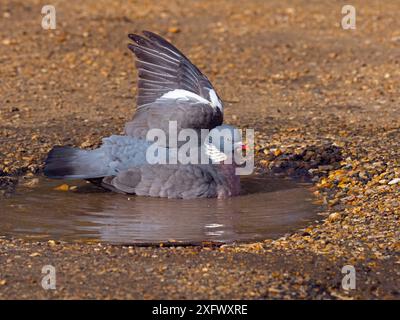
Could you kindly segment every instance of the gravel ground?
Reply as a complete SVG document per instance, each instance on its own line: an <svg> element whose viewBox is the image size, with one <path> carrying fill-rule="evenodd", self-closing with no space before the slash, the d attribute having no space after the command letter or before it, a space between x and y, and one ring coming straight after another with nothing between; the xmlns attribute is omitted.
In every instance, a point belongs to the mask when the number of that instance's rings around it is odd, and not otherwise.
<svg viewBox="0 0 400 320"><path fill-rule="evenodd" d="M45 155L54 144L67 144L90 148L98 144L102 136L118 133L134 111L136 76L131 55L126 47L128 33L148 29L165 35L187 54L210 78L226 103L225 121L244 127L255 128L257 133L257 172L312 178L316 198L325 205L324 220L282 238L251 244L226 247L192 247L152 248L47 242L28 242L16 239L0 239L0 298L145 298L216 298L265 298L400 299L399 220L400 212L400 122L398 101L400 73L400 22L397 16L400 6L399 1L351 1L357 10L357 30L343 30L340 25L342 1L220 1L177 1L129 3L125 1L53 1L57 11L57 30L43 30L40 26L42 1L3 1L0 10L0 197L12 196L18 176L28 179L41 172ZM50 263L57 268L57 290L44 291L41 287L41 267ZM357 274L357 288L346 293L341 287L342 266L354 264Z"/></svg>

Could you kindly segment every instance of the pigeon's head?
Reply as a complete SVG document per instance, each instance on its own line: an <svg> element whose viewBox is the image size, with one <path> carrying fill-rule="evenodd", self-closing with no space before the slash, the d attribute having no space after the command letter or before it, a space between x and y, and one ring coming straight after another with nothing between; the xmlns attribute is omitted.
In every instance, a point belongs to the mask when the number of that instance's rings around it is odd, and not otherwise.
<svg viewBox="0 0 400 320"><path fill-rule="evenodd" d="M218 162L223 161L230 157L236 152L241 152L243 146L241 130L233 126L224 124L225 125L218 126L212 129L209 133L205 141L205 148L207 154L213 162Z"/></svg>

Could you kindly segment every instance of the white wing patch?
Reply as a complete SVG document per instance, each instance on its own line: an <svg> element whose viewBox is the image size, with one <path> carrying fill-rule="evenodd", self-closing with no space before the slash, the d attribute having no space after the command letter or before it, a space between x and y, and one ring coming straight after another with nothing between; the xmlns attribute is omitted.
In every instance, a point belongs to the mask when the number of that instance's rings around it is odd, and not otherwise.
<svg viewBox="0 0 400 320"><path fill-rule="evenodd" d="M215 108L219 108L221 112L223 111L222 108L223 110L222 104L215 91L216 90L211 89L209 92L209 94L211 101L211 105Z"/></svg>
<svg viewBox="0 0 400 320"><path fill-rule="evenodd" d="M171 91L170 91L162 95L159 99L163 99L182 100L188 100L186 101L193 100L193 99L203 103L211 104L209 103L211 102L202 97L192 92L186 90L180 89L176 89Z"/></svg>
<svg viewBox="0 0 400 320"><path fill-rule="evenodd" d="M201 103L209 104L210 106L214 108L219 108L222 112L222 105L216 94L214 90L211 89L209 93L210 95L210 101L192 92L186 90L180 89L175 89L164 94L158 99L157 100L167 99L176 100L181 100L186 101L195 100Z"/></svg>

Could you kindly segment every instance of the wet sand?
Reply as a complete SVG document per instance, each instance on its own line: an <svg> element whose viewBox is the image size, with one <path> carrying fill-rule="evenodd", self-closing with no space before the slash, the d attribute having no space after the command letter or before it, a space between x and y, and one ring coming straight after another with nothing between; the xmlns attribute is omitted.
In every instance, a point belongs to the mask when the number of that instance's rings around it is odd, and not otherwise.
<svg viewBox="0 0 400 320"><path fill-rule="evenodd" d="M400 23L397 16L400 6L397 1L352 1L358 12L356 30L343 30L340 25L342 3L281 0L275 4L262 0L242 2L236 1L170 1L159 4L145 1L133 5L123 1L72 1L57 4L57 30L45 31L40 26L41 1L3 1L0 11L0 174L0 211L3 197L13 197L17 177L29 183L43 169L43 158L53 145L73 145L88 148L98 146L101 137L120 132L135 109L136 73L131 55L126 47L128 33L148 29L166 36L196 63L209 77L225 102L225 122L257 130L257 173L302 177L306 176L313 181L315 198L327 207L321 214L324 219L282 237L249 244L220 247L136 247L99 244L74 244L55 241L30 241L15 239L0 239L0 298L140 298L216 298L306 298L321 299L400 298L399 244L400 188L400 120L398 103L400 72ZM57 272L57 291L47 291L41 288L41 268L47 264L55 265ZM357 288L348 292L341 288L342 266L351 264L357 271Z"/></svg>

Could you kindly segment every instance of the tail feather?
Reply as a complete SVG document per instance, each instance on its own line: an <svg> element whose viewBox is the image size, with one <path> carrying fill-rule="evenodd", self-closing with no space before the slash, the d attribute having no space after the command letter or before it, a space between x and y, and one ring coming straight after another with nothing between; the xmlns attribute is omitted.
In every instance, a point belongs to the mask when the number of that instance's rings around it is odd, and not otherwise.
<svg viewBox="0 0 400 320"><path fill-rule="evenodd" d="M108 174L109 169L102 153L100 149L94 150L84 150L76 148L56 146L49 153L45 161L44 173L48 178L65 179L84 179L104 177Z"/></svg>

